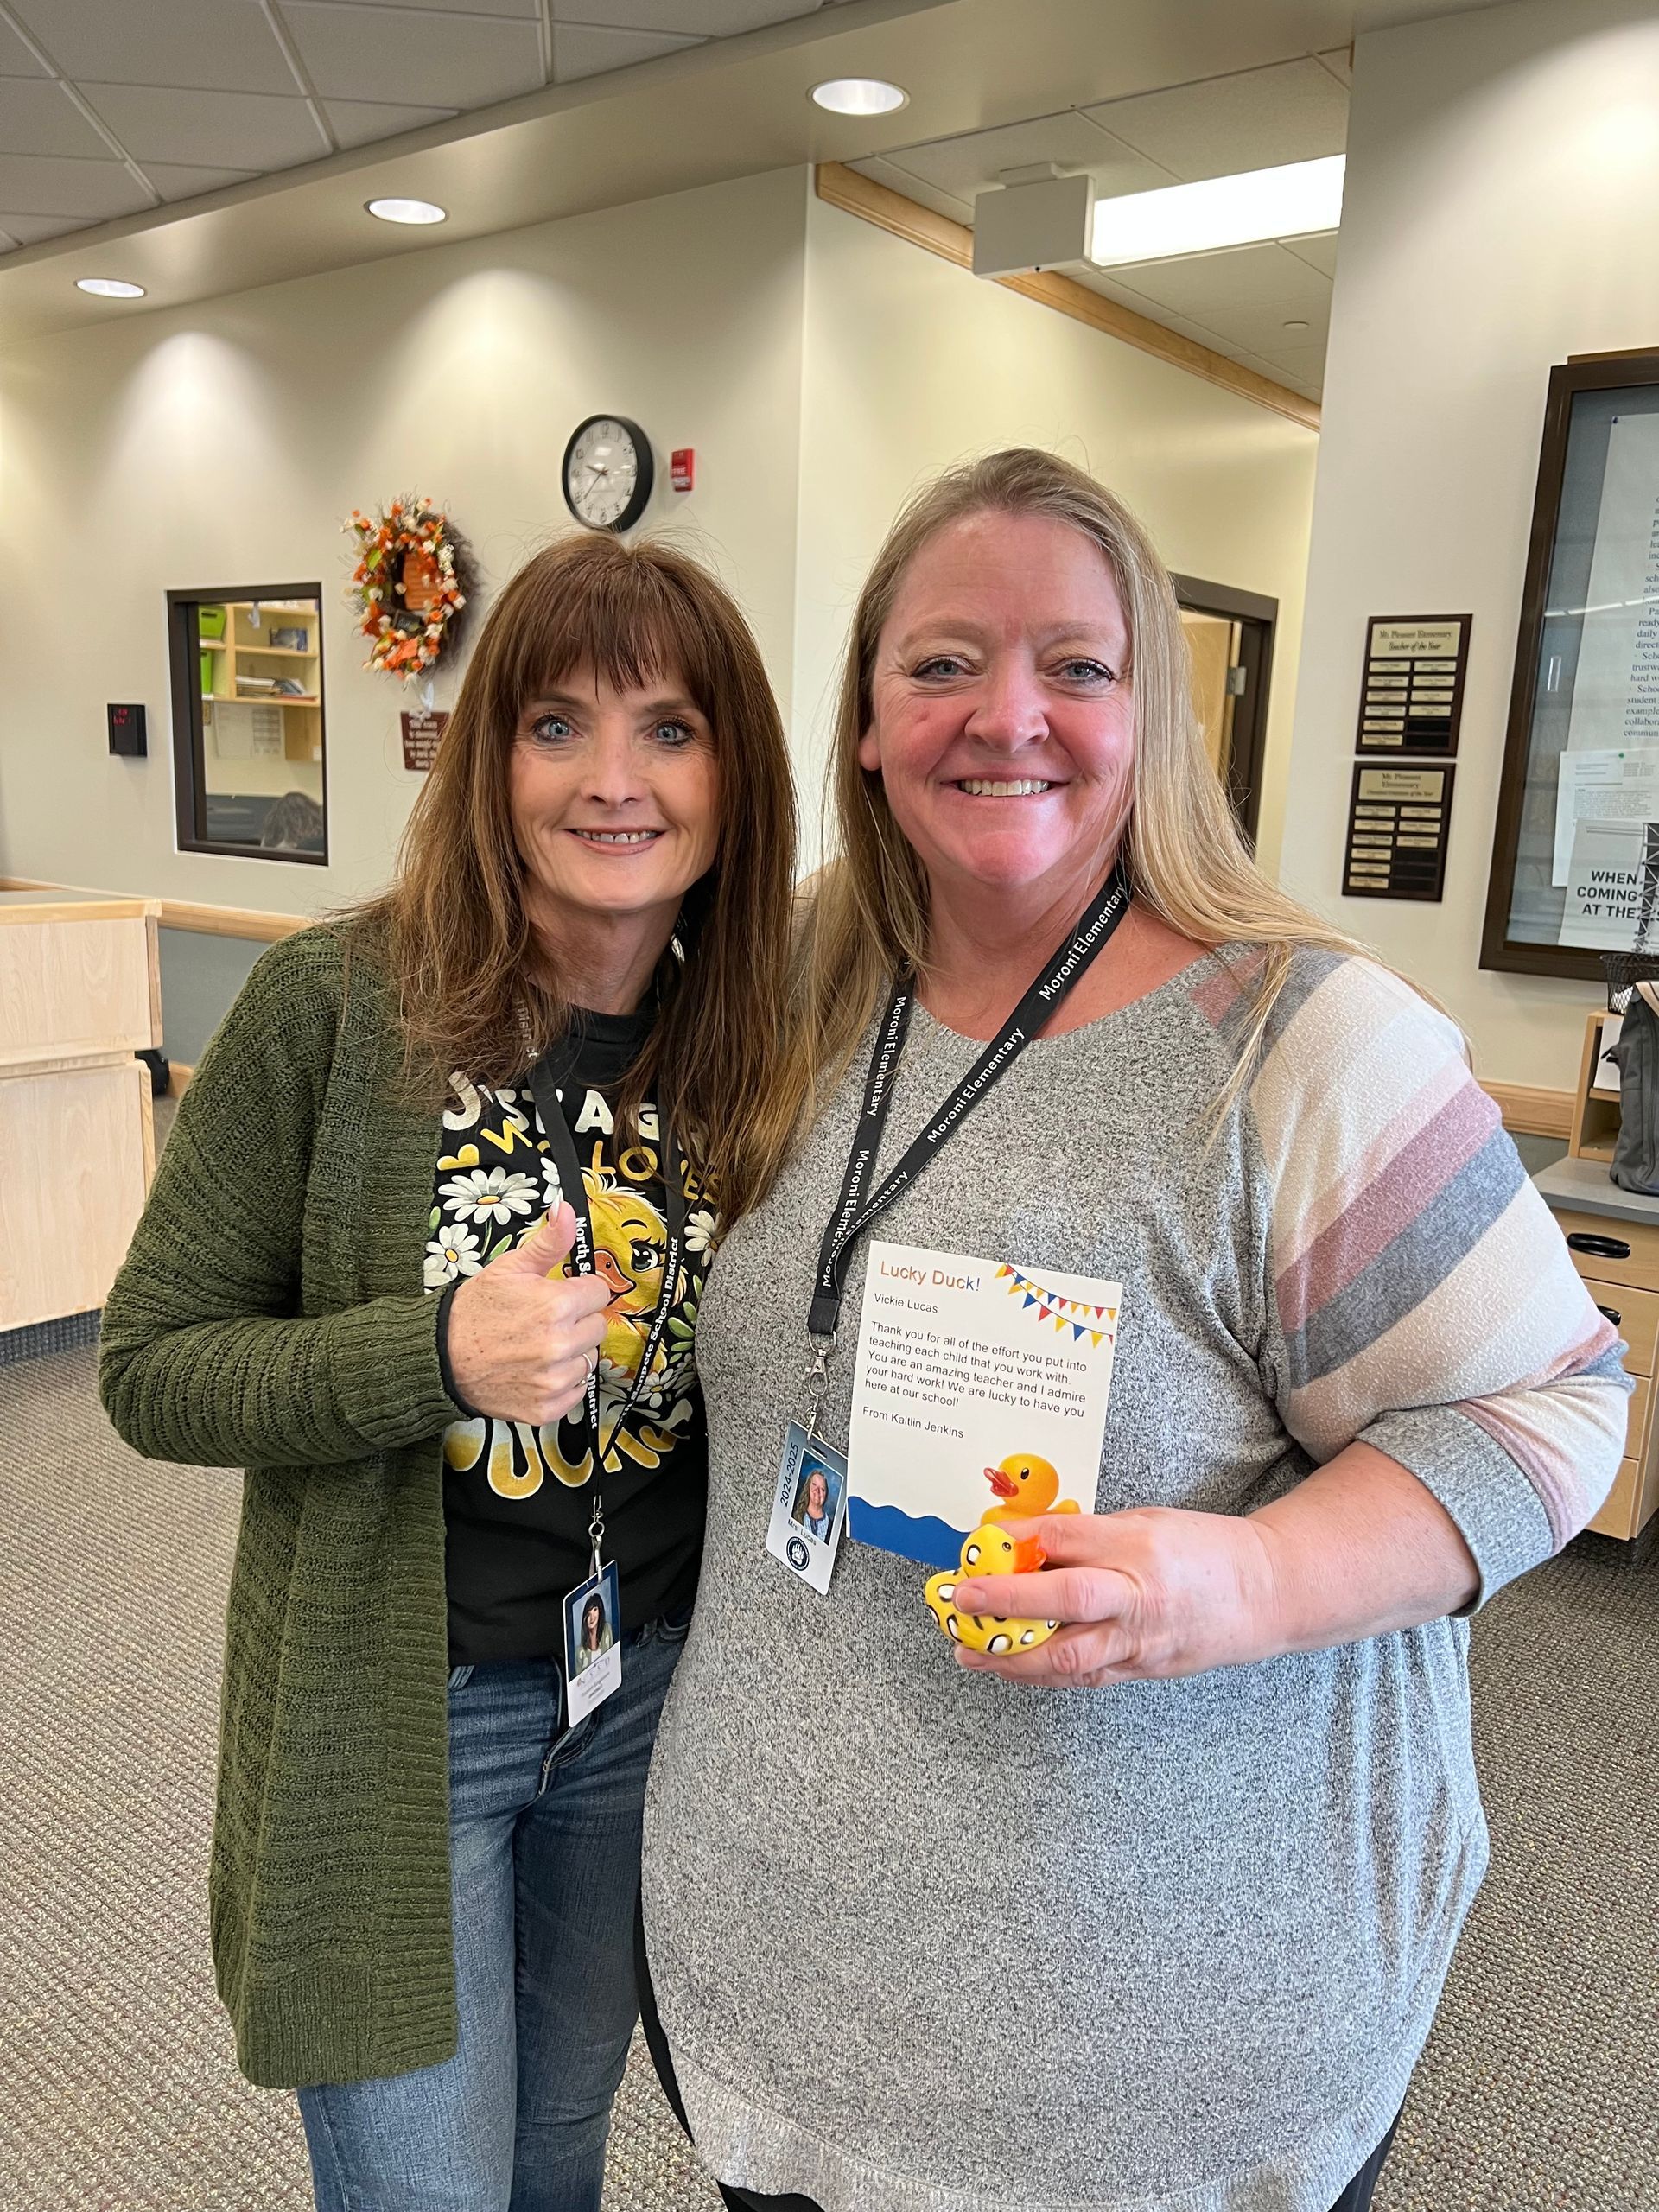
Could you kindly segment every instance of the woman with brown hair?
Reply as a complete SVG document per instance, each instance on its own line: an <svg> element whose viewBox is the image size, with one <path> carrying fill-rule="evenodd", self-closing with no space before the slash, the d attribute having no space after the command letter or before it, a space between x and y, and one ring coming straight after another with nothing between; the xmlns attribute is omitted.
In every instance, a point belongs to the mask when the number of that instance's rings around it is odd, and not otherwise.
<svg viewBox="0 0 1659 2212"><path fill-rule="evenodd" d="M147 1454L248 1470L230 1605L211 1901L217 1978L251 2081L297 2088L324 2212L597 2212L609 2108L635 2015L629 1948L645 1766L697 1583L707 1459L694 1341L702 1281L718 1230L763 1191L791 1120L776 1050L785 992L794 818L785 743L754 639L721 587L672 550L593 535L555 543L515 576L489 613L389 892L337 921L299 932L262 959L194 1076L104 1321L101 1390L121 1434ZM564 1681L563 1619L591 1586L616 1645Z"/></svg>
<svg viewBox="0 0 1659 2212"><path fill-rule="evenodd" d="M1625 1422L1618 1348L1441 1014L1256 870L1194 728L1175 595L1145 532L1102 486L1050 454L1013 450L949 472L900 516L857 604L834 753L841 853L821 880L807 990L821 1110L814 1130L727 1244L698 1325L711 1390L708 1544L697 1614L658 1737L647 1808L643 1931L661 2022L653 2049L731 2205L784 2212L1363 2212L1486 1853L1469 1732L1465 1613L1583 1527L1617 1471ZM1103 1424L1073 1455L1077 1510L1008 1522L1047 1555L1040 1571L957 1581L935 1625L923 1567L927 1484L976 1479L995 1392L975 1395L973 1339L946 1336L960 1406L933 1385L872 1499L851 1467L854 1516L826 1586L821 1548L767 1543L774 1497L804 1451L831 1465L895 1301L891 1277L946 1282L963 1263L1096 1285L1116 1331ZM1030 1294L1003 1328L1034 1365L1065 1320ZM945 1640L970 1591L981 1649ZM794 1870L818 1862L837 1843L808 1911Z"/></svg>

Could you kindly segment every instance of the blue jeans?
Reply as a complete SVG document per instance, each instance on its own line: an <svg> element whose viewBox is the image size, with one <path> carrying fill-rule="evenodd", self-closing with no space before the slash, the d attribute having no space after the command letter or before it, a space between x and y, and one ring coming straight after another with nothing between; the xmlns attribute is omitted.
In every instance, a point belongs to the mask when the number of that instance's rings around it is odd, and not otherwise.
<svg viewBox="0 0 1659 2212"><path fill-rule="evenodd" d="M684 1624L649 1623L625 1643L621 1688L574 1729L563 1734L563 1684L552 1660L458 1668L450 1679L450 1838L459 2044L445 2063L384 2079L300 2090L319 2212L600 2212L610 2105L623 2071L637 2008L632 1955L645 1784L658 1721L685 1632Z"/></svg>

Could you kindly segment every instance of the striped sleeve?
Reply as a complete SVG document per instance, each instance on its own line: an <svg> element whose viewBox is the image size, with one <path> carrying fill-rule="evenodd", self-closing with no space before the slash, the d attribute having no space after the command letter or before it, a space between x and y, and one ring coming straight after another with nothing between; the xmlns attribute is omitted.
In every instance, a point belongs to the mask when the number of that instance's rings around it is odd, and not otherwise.
<svg viewBox="0 0 1659 2212"><path fill-rule="evenodd" d="M1271 1020L1248 1096L1269 1182L1268 1381L1287 1429L1321 1465L1356 1439L1372 1445L1414 1472L1457 1522L1481 1571L1481 1599L1563 1545L1586 1524L1610 1490L1624 1443L1628 1391L1619 1342L1574 1269L1558 1225L1528 1179L1496 1107L1471 1077L1456 1028L1397 978L1371 963L1309 950L1300 954Z"/></svg>

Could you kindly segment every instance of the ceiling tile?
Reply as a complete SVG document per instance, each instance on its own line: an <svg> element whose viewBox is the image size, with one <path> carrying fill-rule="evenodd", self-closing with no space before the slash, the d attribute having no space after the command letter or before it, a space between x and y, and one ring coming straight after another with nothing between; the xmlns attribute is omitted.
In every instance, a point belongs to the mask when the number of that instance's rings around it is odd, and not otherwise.
<svg viewBox="0 0 1659 2212"><path fill-rule="evenodd" d="M257 0L162 0L162 4L139 5L133 0L10 0L58 66L69 78L97 81L276 93L297 89L279 45Z"/></svg>
<svg viewBox="0 0 1659 2212"><path fill-rule="evenodd" d="M606 27L555 23L553 33L553 73L556 82L566 83L617 69L704 42L697 38L664 33Z"/></svg>
<svg viewBox="0 0 1659 2212"><path fill-rule="evenodd" d="M1164 306L1221 329L1230 310L1279 307L1284 315L1324 312L1330 297L1329 280L1273 243L1124 266L1107 272L1119 282Z"/></svg>
<svg viewBox="0 0 1659 2212"><path fill-rule="evenodd" d="M414 10L361 0L347 4L318 4L318 0L284 0L283 15L317 92L323 98L464 107L497 101L543 85L537 22L533 21Z"/></svg>
<svg viewBox="0 0 1659 2212"><path fill-rule="evenodd" d="M1285 250L1329 277L1335 277L1339 233L1332 231L1283 242Z"/></svg>
<svg viewBox="0 0 1659 2212"><path fill-rule="evenodd" d="M1314 60L1308 58L1103 104L1083 112L1181 180L1194 180L1325 156L1344 150L1349 98L1340 85Z"/></svg>
<svg viewBox="0 0 1659 2212"><path fill-rule="evenodd" d="M5 212L0 214L0 231L21 245L34 244L50 238L66 234L86 226L86 221L58 216L41 216Z"/></svg>
<svg viewBox="0 0 1659 2212"><path fill-rule="evenodd" d="M971 203L958 199L906 170L899 162L877 156L849 164L860 173L941 215L971 227L973 211Z"/></svg>
<svg viewBox="0 0 1659 2212"><path fill-rule="evenodd" d="M1099 192L1109 196L1163 186L1172 181L1169 174L1121 143L1073 110L1048 117L888 151L887 157L911 173L963 201L971 202L976 193L999 185L1001 169L1048 161L1066 171L1094 173Z"/></svg>
<svg viewBox="0 0 1659 2212"><path fill-rule="evenodd" d="M1324 346L1300 346L1283 347L1263 346L1261 350L1264 357L1271 361L1279 373L1287 378L1317 383L1322 380L1326 350Z"/></svg>
<svg viewBox="0 0 1659 2212"><path fill-rule="evenodd" d="M9 24L0 20L0 77L47 77L49 73L44 65L37 60L24 41Z"/></svg>
<svg viewBox="0 0 1659 2212"><path fill-rule="evenodd" d="M1351 87L1353 79L1352 48L1344 47L1320 52L1316 58L1341 84Z"/></svg>
<svg viewBox="0 0 1659 2212"><path fill-rule="evenodd" d="M322 157L327 151L305 100L296 92L292 97L125 85L85 84L79 89L137 162L158 162L192 166L275 169Z"/></svg>
<svg viewBox="0 0 1659 2212"><path fill-rule="evenodd" d="M73 155L92 159L108 159L111 149L60 84L47 79L0 79L0 145L9 153L25 155Z"/></svg>
<svg viewBox="0 0 1659 2212"><path fill-rule="evenodd" d="M1322 355L1329 328L1329 296L1323 306L1317 308L1303 302L1291 308L1281 304L1253 306L1233 304L1225 310L1225 326L1230 334L1258 351L1277 355L1287 350L1313 349ZM1290 320L1304 323L1307 327L1294 331L1285 327Z"/></svg>
<svg viewBox="0 0 1659 2212"><path fill-rule="evenodd" d="M112 158L101 161L16 155L0 152L0 207L23 215L61 216L92 220L137 212L152 203L124 164Z"/></svg>
<svg viewBox="0 0 1659 2212"><path fill-rule="evenodd" d="M256 170L155 163L144 163L144 173L168 201L177 201L210 193L235 183L245 181L260 173Z"/></svg>
<svg viewBox="0 0 1659 2212"><path fill-rule="evenodd" d="M321 103L330 125L341 147L359 147L449 118L457 111L454 109L400 105L377 102L331 100Z"/></svg>
<svg viewBox="0 0 1659 2212"><path fill-rule="evenodd" d="M821 0L551 0L554 22L651 30L688 37L727 36L817 12Z"/></svg>

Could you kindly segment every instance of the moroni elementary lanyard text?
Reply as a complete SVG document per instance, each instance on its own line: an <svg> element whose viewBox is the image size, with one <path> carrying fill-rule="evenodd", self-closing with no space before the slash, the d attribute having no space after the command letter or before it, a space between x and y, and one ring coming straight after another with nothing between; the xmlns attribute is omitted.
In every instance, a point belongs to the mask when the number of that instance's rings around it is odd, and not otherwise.
<svg viewBox="0 0 1659 2212"><path fill-rule="evenodd" d="M875 1219L895 1202L1052 1016L1110 938L1128 908L1128 887L1120 868L1116 866L1096 901L1028 988L996 1038L874 1192L865 1194L891 1107L892 1092L915 1002L915 976L906 973L898 978L869 1064L863 1104L836 1207L823 1237L807 1325L812 1356L812 1402L806 1433L815 1435L840 1319L845 1271L853 1245Z"/></svg>

